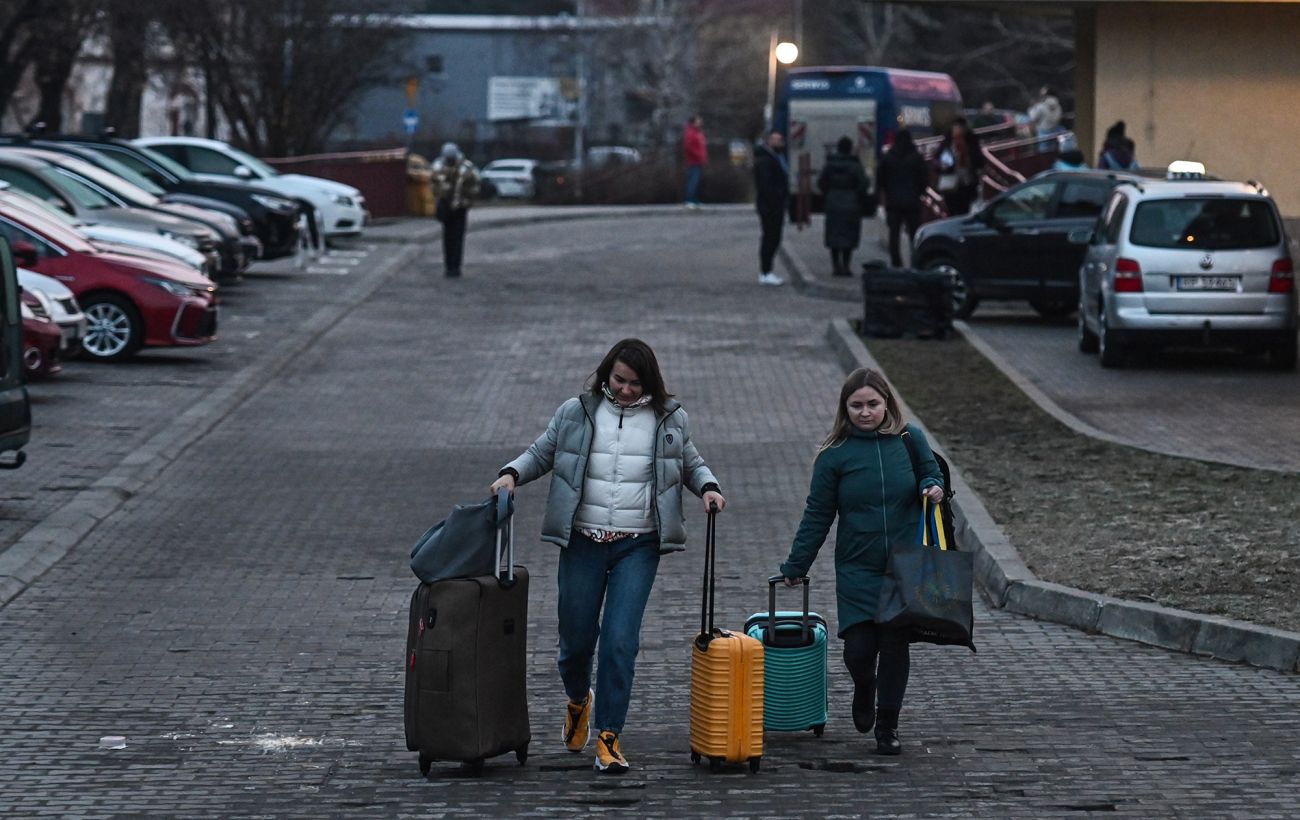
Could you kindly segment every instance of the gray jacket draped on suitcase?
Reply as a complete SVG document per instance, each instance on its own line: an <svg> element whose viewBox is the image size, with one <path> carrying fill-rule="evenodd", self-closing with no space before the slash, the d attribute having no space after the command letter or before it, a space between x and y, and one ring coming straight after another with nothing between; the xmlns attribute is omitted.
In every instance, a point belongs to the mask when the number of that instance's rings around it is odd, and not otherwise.
<svg viewBox="0 0 1300 820"><path fill-rule="evenodd" d="M553 470L542 530L542 539L563 546L568 544L574 517L581 499L594 432L596 407L605 399L586 393L567 401L557 410L544 433L522 454L502 469L517 473L516 483L522 485ZM698 496L717 486L717 481L690 439L687 414L676 401L668 400L666 412L658 417L653 447L652 496L662 552L684 550L686 535L682 503L682 486Z"/></svg>

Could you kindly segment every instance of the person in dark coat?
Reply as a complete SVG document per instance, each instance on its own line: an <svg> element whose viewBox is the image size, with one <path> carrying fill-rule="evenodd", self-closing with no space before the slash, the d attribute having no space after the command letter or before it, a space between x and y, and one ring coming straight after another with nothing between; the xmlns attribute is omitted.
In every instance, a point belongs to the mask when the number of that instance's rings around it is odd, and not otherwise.
<svg viewBox="0 0 1300 820"><path fill-rule="evenodd" d="M1135 143L1126 136L1126 123L1120 119L1107 130L1103 146L1098 159L1097 168L1104 170L1130 170L1139 168L1135 158Z"/></svg>
<svg viewBox="0 0 1300 820"><path fill-rule="evenodd" d="M756 209L760 218L762 236L760 244L760 265L759 284L778 287L784 283L784 279L773 272L774 257L780 244L789 192L789 169L784 154L784 135L779 131L773 130L767 136L765 141L756 148L753 165L756 194Z"/></svg>
<svg viewBox="0 0 1300 820"><path fill-rule="evenodd" d="M852 254L860 242L862 220L870 193L869 180L853 150L853 141L847 136L839 138L835 152L827 157L825 164L817 179L817 185L824 198L825 219L824 244L831 251L833 276L851 276L850 263Z"/></svg>
<svg viewBox="0 0 1300 820"><path fill-rule="evenodd" d="M891 387L879 372L860 368L849 374L841 389L833 427L818 452L804 512L788 556L779 572L791 587L809 571L837 516L838 520L834 558L839 636L844 642L843 659L855 685L851 713L856 730L865 734L874 727L878 753L899 754L902 748L896 731L910 669L909 645L903 635L874 621L890 544L914 544L923 513L922 496L937 504L943 497L942 474L924 435L916 426L906 424ZM906 431L918 451L918 476L901 435Z"/></svg>
<svg viewBox="0 0 1300 820"><path fill-rule="evenodd" d="M928 165L916 147L910 131L902 128L896 135L892 145L882 158L878 171L877 187L881 204L885 209L889 235L889 249L892 266L899 267L903 264L900 243L900 231L906 227L910 248L921 220L923 196L930 183L930 173Z"/></svg>
<svg viewBox="0 0 1300 820"><path fill-rule="evenodd" d="M939 188L950 216L958 216L968 213L977 195L983 168L985 161L979 139L964 118L957 117L943 138L938 154Z"/></svg>

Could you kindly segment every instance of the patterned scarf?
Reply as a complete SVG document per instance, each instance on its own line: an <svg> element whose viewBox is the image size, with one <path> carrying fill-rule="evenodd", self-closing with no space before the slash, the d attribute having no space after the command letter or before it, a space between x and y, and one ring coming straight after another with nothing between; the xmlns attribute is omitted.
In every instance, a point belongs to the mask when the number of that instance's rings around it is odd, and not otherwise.
<svg viewBox="0 0 1300 820"><path fill-rule="evenodd" d="M622 410L638 408L646 406L653 401L653 397L649 395L644 394L631 404L625 406L619 403L614 393L607 383L602 385L603 393L606 399L618 409Z"/></svg>

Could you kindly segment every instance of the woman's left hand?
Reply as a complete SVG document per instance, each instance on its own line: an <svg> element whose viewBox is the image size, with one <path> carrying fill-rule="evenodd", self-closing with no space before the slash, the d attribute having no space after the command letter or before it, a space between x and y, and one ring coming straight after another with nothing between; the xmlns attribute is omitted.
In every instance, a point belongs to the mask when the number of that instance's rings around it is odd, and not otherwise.
<svg viewBox="0 0 1300 820"><path fill-rule="evenodd" d="M939 504L944 499L944 489L940 486L936 485L930 487L923 491L922 495L929 499L933 504Z"/></svg>
<svg viewBox="0 0 1300 820"><path fill-rule="evenodd" d="M706 512L711 509L711 505L716 504L719 513L726 507L726 500L719 492L713 491L707 491L702 496L704 505Z"/></svg>

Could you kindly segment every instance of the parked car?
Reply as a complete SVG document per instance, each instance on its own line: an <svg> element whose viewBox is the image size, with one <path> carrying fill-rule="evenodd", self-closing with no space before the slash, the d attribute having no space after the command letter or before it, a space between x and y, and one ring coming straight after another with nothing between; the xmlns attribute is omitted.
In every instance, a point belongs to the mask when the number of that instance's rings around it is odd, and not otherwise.
<svg viewBox="0 0 1300 820"><path fill-rule="evenodd" d="M484 166L480 173L481 178L492 183L497 196L504 198L531 198L534 192L533 171L538 164L536 159L498 159L490 162Z"/></svg>
<svg viewBox="0 0 1300 820"><path fill-rule="evenodd" d="M183 165L201 179L221 181L244 180L272 190L281 195L310 203L318 214L325 238L359 235L369 218L364 198L356 188L322 178L296 174L283 174L253 156L220 141L191 137L154 137L134 140L135 144L154 149Z"/></svg>
<svg viewBox="0 0 1300 820"><path fill-rule="evenodd" d="M202 179L173 159L152 149L137 145L106 132L98 137L70 135L45 135L11 138L14 143L29 141L32 146L58 150L63 146L74 146L97 152L132 170L167 192L166 198L198 197L226 202L243 210L252 221L253 231L262 245L260 259L277 259L296 253L299 241L298 228L301 208L295 199L281 195L270 189L240 180L221 181ZM135 176L127 178L149 191Z"/></svg>
<svg viewBox="0 0 1300 820"><path fill-rule="evenodd" d="M39 149L9 147L0 149L0 158L15 154L50 163L59 177L75 180L118 208L131 208L154 213L173 216L205 227L214 234L221 259L220 276L233 279L246 269L251 260L246 255L238 223L226 214L182 203L166 202L119 177L75 157Z"/></svg>
<svg viewBox="0 0 1300 820"><path fill-rule="evenodd" d="M8 208L33 212L60 221L89 239L100 249L173 259L189 266L211 278L218 272L220 259L214 250L207 256L190 246L151 231L115 227L98 223L82 222L49 203L14 188L0 179L0 209Z"/></svg>
<svg viewBox="0 0 1300 820"><path fill-rule="evenodd" d="M23 327L18 304L19 287L16 276L16 268L10 247L4 236L0 234L0 454L12 456L0 463L0 469L17 469L25 463L26 455L22 448L29 443L31 429L30 399L25 384L22 360Z"/></svg>
<svg viewBox="0 0 1300 820"><path fill-rule="evenodd" d="M0 231L21 266L60 280L76 295L89 323L83 342L84 355L94 360L113 361L127 359L144 346L190 346L207 344L215 338L218 314L214 283L209 279L180 264L100 251L82 236L57 221L23 213L0 211Z"/></svg>
<svg viewBox="0 0 1300 820"><path fill-rule="evenodd" d="M973 215L954 217L927 223L917 231L913 258L915 267L947 272L955 276L954 311L958 319L970 316L982 299L1027 300L1036 311L1047 317L1067 316L1078 305L1078 271L1085 249L1068 241L1071 230L1093 226L1112 188L1124 180L1142 180L1140 175L1082 171L1045 172L1002 193Z"/></svg>
<svg viewBox="0 0 1300 820"><path fill-rule="evenodd" d="M62 361L60 351L62 336L59 328L43 310L34 296L28 292L23 292L21 310L23 330L23 365L25 377L29 380L48 378L62 371Z"/></svg>
<svg viewBox="0 0 1300 820"><path fill-rule="evenodd" d="M87 326L87 320L71 290L58 280L20 267L17 272L19 283L25 295L30 294L37 300L43 311L59 329L61 334L60 352L61 358L68 359L80 354Z"/></svg>
<svg viewBox="0 0 1300 820"><path fill-rule="evenodd" d="M1293 259L1276 204L1259 184L1206 180L1194 171L1182 170L1180 178L1167 181L1123 182L1113 190L1095 227L1077 230L1071 237L1086 254L1079 270L1079 349L1097 353L1104 368L1121 366L1130 350L1140 347L1225 346L1266 353L1276 369L1295 370L1297 359L1297 299Z"/></svg>
<svg viewBox="0 0 1300 820"><path fill-rule="evenodd" d="M150 231L193 248L210 259L217 271L222 261L216 232L206 226L173 215L135 207L122 207L103 190L74 175L61 171L56 165L42 159L23 155L11 149L2 149L0 153L0 179L15 189L48 203L81 221L121 228Z"/></svg>

